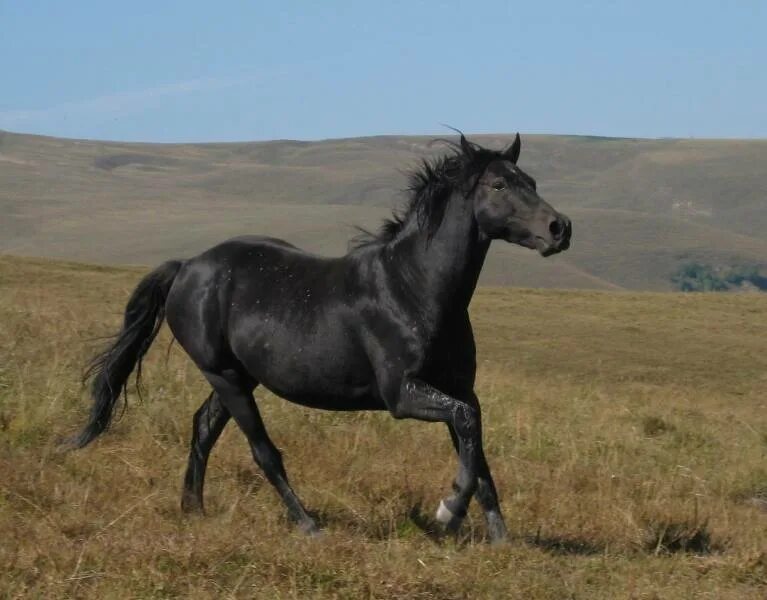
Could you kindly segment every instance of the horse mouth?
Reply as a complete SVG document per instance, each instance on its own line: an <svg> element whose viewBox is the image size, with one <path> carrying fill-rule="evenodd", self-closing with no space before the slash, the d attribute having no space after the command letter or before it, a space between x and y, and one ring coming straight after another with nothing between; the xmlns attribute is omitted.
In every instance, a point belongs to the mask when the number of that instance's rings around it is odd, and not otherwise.
<svg viewBox="0 0 767 600"><path fill-rule="evenodd" d="M570 239L563 239L557 242L550 242L539 236L535 236L534 242L534 246L541 256L548 257L566 250L570 247Z"/></svg>
<svg viewBox="0 0 767 600"><path fill-rule="evenodd" d="M544 257L548 257L566 250L570 247L570 240L569 236L558 240L550 240L538 235L529 235L521 240L515 239L510 235L505 238L506 241L515 243L523 247L533 250L537 250L540 255Z"/></svg>

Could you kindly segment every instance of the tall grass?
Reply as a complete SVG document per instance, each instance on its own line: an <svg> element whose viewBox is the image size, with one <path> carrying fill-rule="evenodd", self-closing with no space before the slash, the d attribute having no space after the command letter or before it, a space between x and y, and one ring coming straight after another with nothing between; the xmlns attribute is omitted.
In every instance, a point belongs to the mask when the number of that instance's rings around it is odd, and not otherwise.
<svg viewBox="0 0 767 600"><path fill-rule="evenodd" d="M211 457L206 491L207 517L187 518L177 508L193 413L208 392L201 376L164 331L147 357L144 402L133 392L125 413L99 441L81 453L56 454L58 438L77 429L89 408L78 377L86 358L119 323L124 302L143 272L0 257L0 566L0 593L8 597L274 597L497 598L765 598L767 575L767 298L755 295L678 295L481 289L472 308L479 348L478 392L482 401L486 448L514 540L507 548L487 547L482 518L474 505L457 539L437 538L427 526L457 467L446 430L438 425L396 421L383 414L341 414L301 409L262 392L259 397L266 424L284 454L291 481L307 505L318 513L326 535L310 540L293 530L273 490L253 463L242 435L230 425Z"/></svg>

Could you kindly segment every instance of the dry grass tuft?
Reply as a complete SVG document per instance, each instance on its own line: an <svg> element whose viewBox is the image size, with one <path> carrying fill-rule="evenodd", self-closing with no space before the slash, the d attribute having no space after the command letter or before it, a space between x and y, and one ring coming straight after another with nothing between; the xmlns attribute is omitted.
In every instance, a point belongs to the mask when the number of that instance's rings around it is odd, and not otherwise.
<svg viewBox="0 0 767 600"><path fill-rule="evenodd" d="M655 437L668 432L673 431L676 429L672 424L657 416L645 416L642 420L642 429L645 435L649 437Z"/></svg>
<svg viewBox="0 0 767 600"><path fill-rule="evenodd" d="M657 518L648 521L645 527L643 546L646 551L657 554L662 553L687 552L697 554L709 554L712 550L712 537L707 528L707 521L699 522L694 520L684 521L677 521L667 518Z"/></svg>

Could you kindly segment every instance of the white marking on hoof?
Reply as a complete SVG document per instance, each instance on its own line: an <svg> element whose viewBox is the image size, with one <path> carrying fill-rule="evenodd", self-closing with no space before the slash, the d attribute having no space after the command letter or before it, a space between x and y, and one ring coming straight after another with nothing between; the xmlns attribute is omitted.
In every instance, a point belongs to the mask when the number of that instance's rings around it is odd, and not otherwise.
<svg viewBox="0 0 767 600"><path fill-rule="evenodd" d="M444 525L446 525L452 521L454 517L453 513L448 509L443 500L441 500L438 508L436 514L436 520Z"/></svg>

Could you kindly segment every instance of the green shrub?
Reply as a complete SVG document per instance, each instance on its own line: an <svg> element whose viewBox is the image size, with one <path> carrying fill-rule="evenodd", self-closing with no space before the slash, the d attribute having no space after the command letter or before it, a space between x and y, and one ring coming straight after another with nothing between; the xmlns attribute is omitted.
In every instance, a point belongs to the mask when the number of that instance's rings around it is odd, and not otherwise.
<svg viewBox="0 0 767 600"><path fill-rule="evenodd" d="M682 265L671 277L672 281L680 291L693 292L726 291L751 287L764 291L767 290L767 277L763 276L759 265L741 265L724 267L692 262Z"/></svg>

